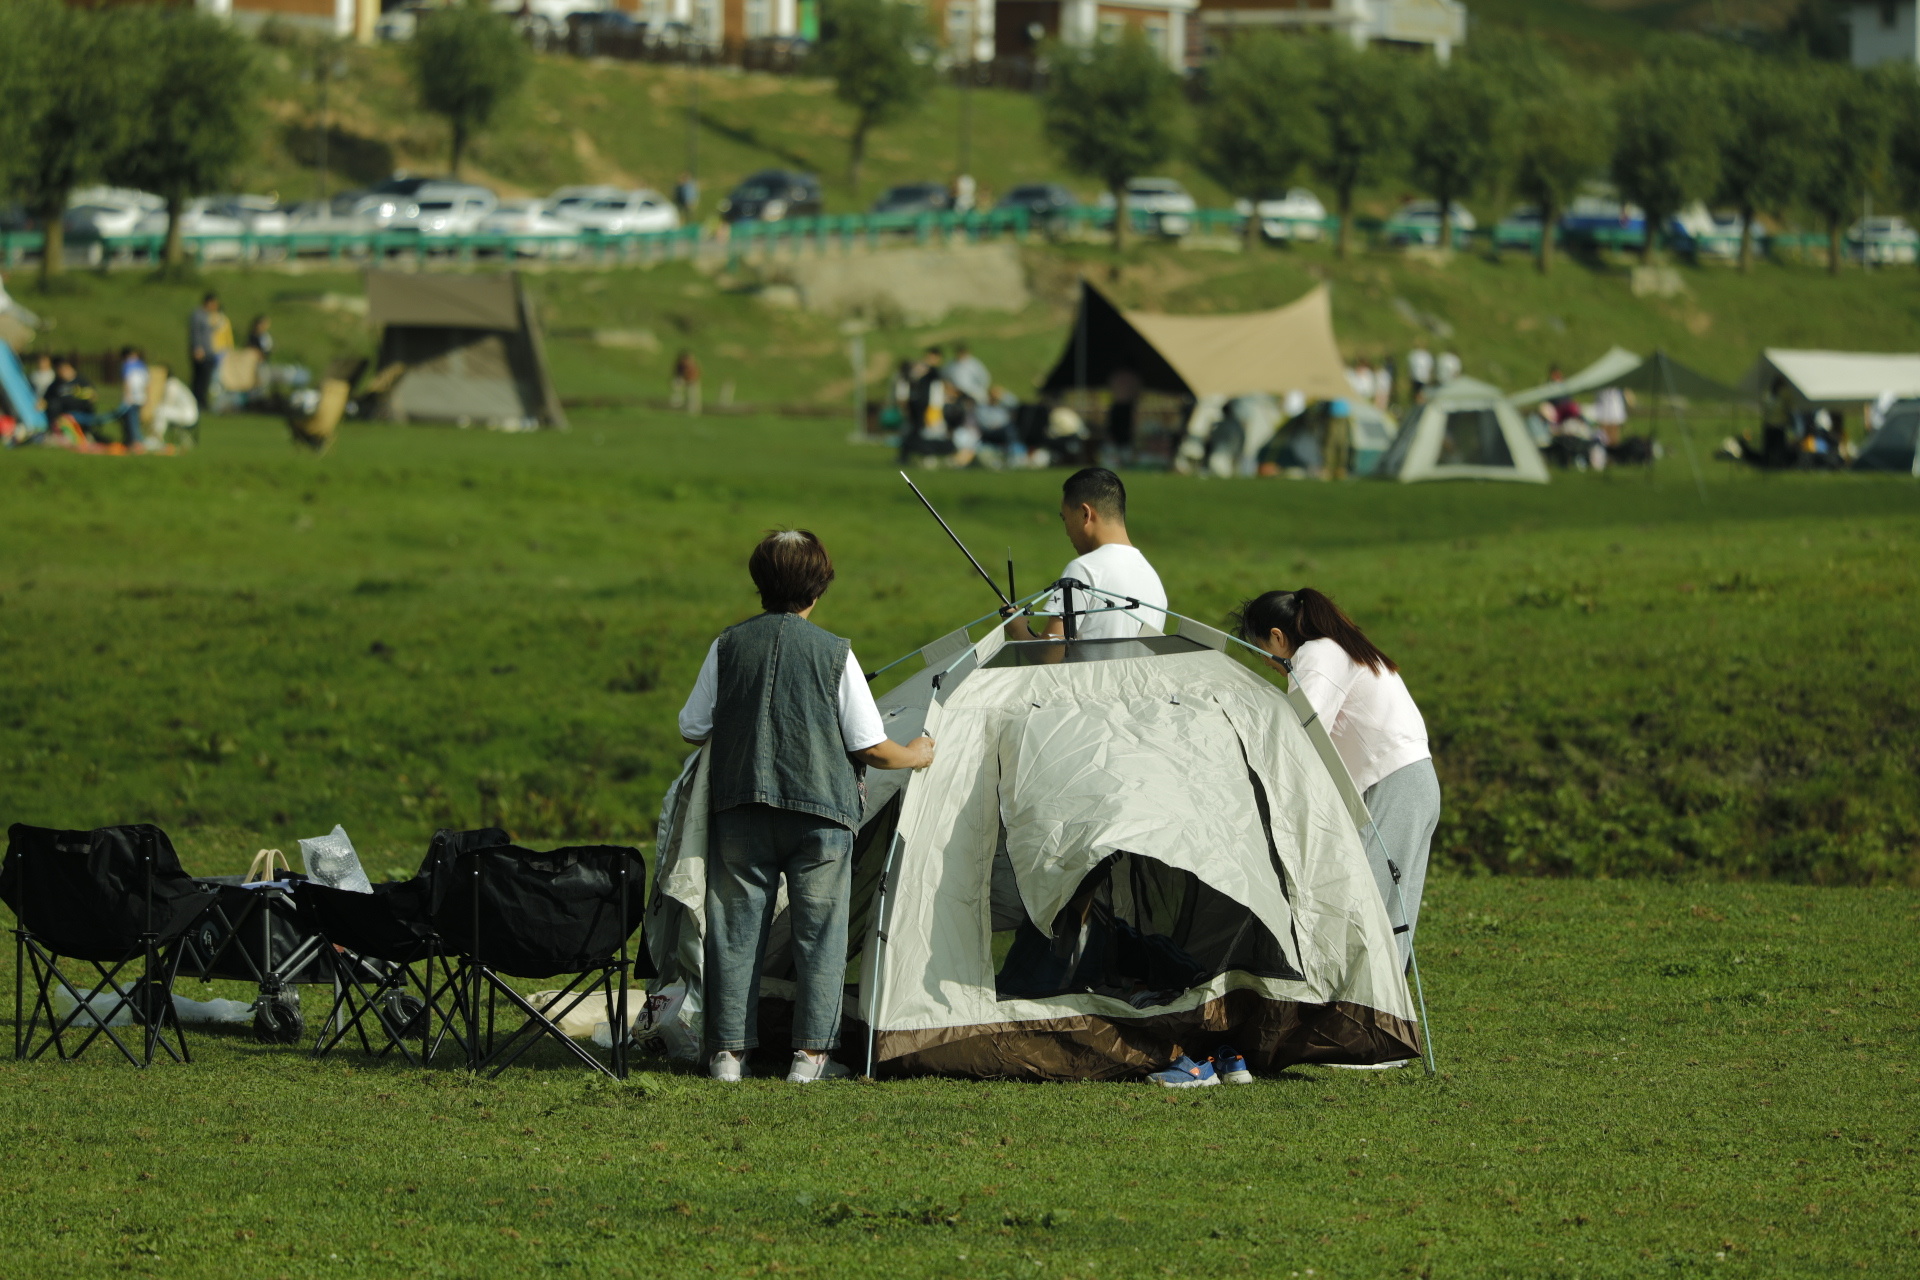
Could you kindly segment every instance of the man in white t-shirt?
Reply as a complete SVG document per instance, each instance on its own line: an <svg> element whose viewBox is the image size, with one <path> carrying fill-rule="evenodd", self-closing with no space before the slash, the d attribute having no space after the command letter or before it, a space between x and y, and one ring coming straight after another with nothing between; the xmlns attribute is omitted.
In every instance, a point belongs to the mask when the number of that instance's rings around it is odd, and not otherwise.
<svg viewBox="0 0 1920 1280"><path fill-rule="evenodd" d="M1072 601L1077 616L1083 610L1105 610L1076 617L1076 639L1108 639L1160 634L1165 630L1166 594L1156 571L1130 541L1126 523L1126 488L1116 474L1106 468L1084 468L1064 482L1061 516L1067 536L1078 555L1068 563L1060 576L1140 603L1138 609L1111 609L1122 601L1076 589ZM1023 615L1010 620L1007 631L1010 640L1059 639L1066 634L1062 617L1050 617L1044 630L1034 633ZM1041 606L1041 612L1059 615L1064 606L1064 593L1057 592Z"/></svg>

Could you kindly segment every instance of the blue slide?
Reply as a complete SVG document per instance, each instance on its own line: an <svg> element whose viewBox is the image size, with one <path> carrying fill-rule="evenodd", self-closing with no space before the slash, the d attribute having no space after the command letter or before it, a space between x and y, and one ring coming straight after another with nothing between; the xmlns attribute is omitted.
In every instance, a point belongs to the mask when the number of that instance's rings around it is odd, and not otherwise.
<svg viewBox="0 0 1920 1280"><path fill-rule="evenodd" d="M5 342L0 342L0 405L5 407L34 431L44 431L47 427L45 415L39 407L30 382L17 356Z"/></svg>

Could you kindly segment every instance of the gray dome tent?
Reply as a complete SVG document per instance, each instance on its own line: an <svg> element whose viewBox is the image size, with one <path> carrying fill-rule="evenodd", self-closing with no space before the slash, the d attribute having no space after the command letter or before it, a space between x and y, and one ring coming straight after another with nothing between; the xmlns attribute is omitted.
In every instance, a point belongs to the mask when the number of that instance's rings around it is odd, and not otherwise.
<svg viewBox="0 0 1920 1280"><path fill-rule="evenodd" d="M367 281L369 321L381 331L378 361L379 380L388 385L381 415L394 420L468 422L512 428L540 426L565 428L567 423L547 368L538 320L517 273L438 275L369 271Z"/></svg>
<svg viewBox="0 0 1920 1280"><path fill-rule="evenodd" d="M1263 1071L1298 1062L1371 1063L1415 1057L1422 1039L1396 936L1402 917L1390 872L1369 862L1370 818L1321 726L1279 689L1225 654L1226 635L1183 621L1181 634L1122 640L1006 643L998 626L976 644L963 629L921 651L927 666L878 700L893 739L933 732L941 751L928 771L871 773L855 858L850 953L861 975L847 1002L849 1057L879 1075L924 1074L1051 1079L1121 1078L1164 1067L1182 1052L1204 1055L1229 1040ZM705 906L708 800L704 748L691 756L663 807L646 929L657 994L685 982L687 1009L698 1008ZM782 907L762 972L763 1031L785 1022L792 990Z"/></svg>
<svg viewBox="0 0 1920 1280"><path fill-rule="evenodd" d="M1445 384L1408 411L1393 442L1372 474L1405 482L1450 479L1483 479L1549 483L1547 467L1516 411L1498 388L1465 376Z"/></svg>
<svg viewBox="0 0 1920 1280"><path fill-rule="evenodd" d="M1920 451L1916 451L1916 440L1920 435L1920 398L1897 401L1889 408L1880 425L1863 443L1853 464L1855 470L1901 472L1920 477Z"/></svg>

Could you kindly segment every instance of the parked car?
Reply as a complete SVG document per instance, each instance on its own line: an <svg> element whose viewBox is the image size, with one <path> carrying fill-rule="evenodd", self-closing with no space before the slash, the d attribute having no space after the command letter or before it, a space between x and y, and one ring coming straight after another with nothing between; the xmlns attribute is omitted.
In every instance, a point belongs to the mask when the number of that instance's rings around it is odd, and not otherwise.
<svg viewBox="0 0 1920 1280"><path fill-rule="evenodd" d="M1051 225L1069 211L1080 207L1077 198L1062 185L1051 183L1018 184L1000 198L994 207L998 210L1025 209L1034 225Z"/></svg>
<svg viewBox="0 0 1920 1280"><path fill-rule="evenodd" d="M579 250L579 225L555 215L548 200L515 200L501 203L481 220L478 229L482 234L533 237L539 239L515 244L512 251L518 256L559 258L576 256Z"/></svg>
<svg viewBox="0 0 1920 1280"><path fill-rule="evenodd" d="M917 215L949 212L953 206L952 196L945 185L937 182L918 182L897 185L887 189L870 207L873 214Z"/></svg>
<svg viewBox="0 0 1920 1280"><path fill-rule="evenodd" d="M248 230L244 221L215 210L210 199L201 198L185 202L180 212L180 231L183 237L196 237L199 243L189 251L206 260L238 260L245 254L242 238ZM132 235L163 237L168 229L167 215L164 209L146 211L134 225Z"/></svg>
<svg viewBox="0 0 1920 1280"><path fill-rule="evenodd" d="M820 216L824 208L819 182L813 175L775 169L757 172L744 179L719 205L720 216L727 222L748 221L776 222L791 218Z"/></svg>
<svg viewBox="0 0 1920 1280"><path fill-rule="evenodd" d="M1193 215L1197 212L1197 205L1193 198L1176 179L1158 177L1143 177L1130 180L1125 192L1128 207L1136 223L1144 219L1152 233L1175 239L1185 235L1191 228ZM1114 196L1109 192L1102 195L1098 207L1109 209L1114 207Z"/></svg>
<svg viewBox="0 0 1920 1280"><path fill-rule="evenodd" d="M231 194L208 197L207 206L209 211L241 221L252 235L283 235L290 227L290 211L273 197L247 194Z"/></svg>
<svg viewBox="0 0 1920 1280"><path fill-rule="evenodd" d="M1582 196L1574 199L1559 223L1563 238L1572 245L1635 245L1644 237L1645 215L1639 207L1610 197Z"/></svg>
<svg viewBox="0 0 1920 1280"><path fill-rule="evenodd" d="M1702 203L1696 202L1668 220L1666 234L1667 244L1677 252L1691 256L1698 260L1733 260L1738 258L1741 236L1741 223L1738 214L1710 212ZM1753 231L1755 252L1764 252L1765 234L1757 224Z"/></svg>
<svg viewBox="0 0 1920 1280"><path fill-rule="evenodd" d="M476 185L448 183L430 183L420 187L413 193L414 215L395 226L413 229L424 237L447 238L471 234L478 230L481 222L498 204L497 198L492 191Z"/></svg>
<svg viewBox="0 0 1920 1280"><path fill-rule="evenodd" d="M1495 225L1492 233L1495 246L1501 249L1532 249L1537 246L1543 223L1543 215L1538 205L1522 204L1513 207L1503 219Z"/></svg>
<svg viewBox="0 0 1920 1280"><path fill-rule="evenodd" d="M1288 189L1283 197L1263 199L1257 203L1245 200L1236 201L1235 209L1242 219L1251 214L1260 218L1260 234L1269 241L1315 241L1323 236L1327 209L1312 191L1303 187Z"/></svg>
<svg viewBox="0 0 1920 1280"><path fill-rule="evenodd" d="M298 205L291 211L289 231L297 235L361 235L384 231L410 223L418 214L417 206L410 200L389 194L349 191L338 194L326 201L313 201ZM303 246L309 251L319 251L319 246Z"/></svg>
<svg viewBox="0 0 1920 1280"><path fill-rule="evenodd" d="M1846 234L1846 252L1850 258L1875 264L1912 264L1920 254L1920 234L1902 218L1877 216L1857 221Z"/></svg>
<svg viewBox="0 0 1920 1280"><path fill-rule="evenodd" d="M1403 246L1408 245L1436 246L1440 245L1441 221L1439 201L1417 200L1406 203L1390 217L1385 228L1390 243ZM1476 230L1477 223L1470 211L1457 201L1451 204L1452 228L1457 244L1459 236Z"/></svg>
<svg viewBox="0 0 1920 1280"><path fill-rule="evenodd" d="M607 235L670 231L680 227L679 212L665 196L649 189L636 189L569 198L556 202L553 211L556 216L572 223L581 230Z"/></svg>

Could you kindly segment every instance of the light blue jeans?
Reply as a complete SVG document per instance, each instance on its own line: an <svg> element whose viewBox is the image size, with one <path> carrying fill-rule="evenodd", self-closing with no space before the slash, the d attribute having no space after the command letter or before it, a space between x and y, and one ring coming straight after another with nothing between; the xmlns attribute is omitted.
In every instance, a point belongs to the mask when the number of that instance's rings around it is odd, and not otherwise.
<svg viewBox="0 0 1920 1280"><path fill-rule="evenodd" d="M1431 845L1441 811L1441 790L1432 760L1427 758L1402 767L1368 788L1363 798L1390 859L1399 871L1399 884L1409 930L1400 937L1403 966L1409 958L1426 878Z"/></svg>
<svg viewBox="0 0 1920 1280"><path fill-rule="evenodd" d="M751 803L713 813L707 876L707 928L704 946L706 1054L757 1048L757 1016L762 968L781 875L786 876L796 982L793 1047L820 1052L837 1047L841 1022L850 896L853 832L835 822L805 813Z"/></svg>

